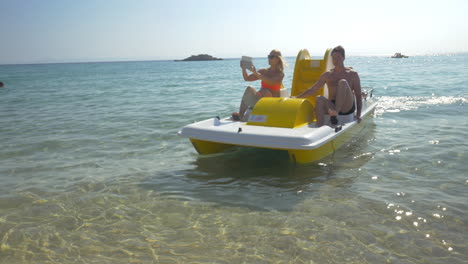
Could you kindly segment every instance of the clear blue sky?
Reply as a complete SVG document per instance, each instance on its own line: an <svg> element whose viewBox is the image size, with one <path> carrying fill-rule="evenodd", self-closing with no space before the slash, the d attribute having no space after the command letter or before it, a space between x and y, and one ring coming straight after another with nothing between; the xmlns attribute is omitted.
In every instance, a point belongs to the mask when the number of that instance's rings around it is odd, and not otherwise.
<svg viewBox="0 0 468 264"><path fill-rule="evenodd" d="M0 0L0 64L75 61L181 59L194 54L207 53L217 57L230 58L243 55L264 56L273 48L280 49L285 56L296 56L299 49L306 48L313 54L321 55L329 47L342 44L350 55L390 55L397 51L410 55L435 53L468 52L468 0L394 0L390 1L366 0L343 1L283 0L238 0L234 1L212 0L136 0Z"/></svg>

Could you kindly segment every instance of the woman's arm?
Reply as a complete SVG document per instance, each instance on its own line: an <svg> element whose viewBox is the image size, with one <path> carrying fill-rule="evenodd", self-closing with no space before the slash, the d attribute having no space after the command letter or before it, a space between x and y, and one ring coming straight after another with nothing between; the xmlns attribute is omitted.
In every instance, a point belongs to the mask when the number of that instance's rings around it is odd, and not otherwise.
<svg viewBox="0 0 468 264"><path fill-rule="evenodd" d="M267 69L262 69L257 72L255 69L255 67L253 67L253 74L254 74L261 80L265 82L270 85L273 85L282 84L282 82L284 77L284 73L280 72L277 74L273 76L265 76Z"/></svg>
<svg viewBox="0 0 468 264"><path fill-rule="evenodd" d="M242 72L244 80L247 81L254 81L259 80L259 77L253 73L249 75L247 72L246 68L242 68Z"/></svg>

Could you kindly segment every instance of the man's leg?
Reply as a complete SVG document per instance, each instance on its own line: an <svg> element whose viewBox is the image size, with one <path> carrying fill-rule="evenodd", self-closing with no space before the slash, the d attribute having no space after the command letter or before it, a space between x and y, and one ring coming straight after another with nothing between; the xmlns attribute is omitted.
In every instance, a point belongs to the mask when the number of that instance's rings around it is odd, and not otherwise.
<svg viewBox="0 0 468 264"><path fill-rule="evenodd" d="M335 106L333 110L337 111L336 112L336 115L341 112L345 113L350 111L353 105L354 101L354 96L348 83L345 79L341 79L338 83L338 86L336 91Z"/></svg>
<svg viewBox="0 0 468 264"><path fill-rule="evenodd" d="M315 112L316 110L316 115L317 121L316 126L319 127L323 126L325 122L324 117L327 114L329 114L329 109L331 109L334 107L333 103L323 96L319 96L317 97L316 98L316 107Z"/></svg>

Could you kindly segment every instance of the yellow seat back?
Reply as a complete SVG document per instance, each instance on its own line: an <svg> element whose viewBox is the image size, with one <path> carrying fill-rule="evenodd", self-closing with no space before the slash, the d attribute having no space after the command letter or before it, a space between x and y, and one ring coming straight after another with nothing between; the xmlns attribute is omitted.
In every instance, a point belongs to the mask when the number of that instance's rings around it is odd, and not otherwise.
<svg viewBox="0 0 468 264"><path fill-rule="evenodd" d="M273 127L290 128L294 128L306 125L313 120L312 119L314 109L311 103L305 99L282 98L272 97L263 97L256 104L250 115L247 125Z"/></svg>
<svg viewBox="0 0 468 264"><path fill-rule="evenodd" d="M292 96L296 96L303 92L312 86L316 82L317 82L322 74L332 68L331 53L331 49L327 49L324 55L324 59L312 59L307 49L299 50L296 60L293 77L291 93ZM320 95L328 96L328 91L326 85L318 93L318 94L307 98L312 104L315 108L315 96Z"/></svg>

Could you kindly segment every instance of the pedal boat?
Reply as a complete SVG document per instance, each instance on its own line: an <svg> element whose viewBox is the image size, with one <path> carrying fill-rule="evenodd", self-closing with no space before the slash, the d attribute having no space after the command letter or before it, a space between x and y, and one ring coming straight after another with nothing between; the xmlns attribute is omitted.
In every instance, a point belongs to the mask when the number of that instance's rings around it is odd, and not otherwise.
<svg viewBox="0 0 468 264"><path fill-rule="evenodd" d="M187 125L177 133L181 136L189 138L197 152L201 154L209 154L218 153L235 146L242 146L282 150L288 151L291 162L301 164L315 162L333 153L344 144L362 131L372 117L377 104L372 92L363 93L363 104L361 114L361 122L357 123L354 114L344 115L338 115L338 125L333 125L329 122L321 127L316 127L316 121L314 108L315 104L315 96L303 99L289 98L284 88L281 97L273 97L261 98L252 109L247 122L233 121L231 117L222 118L216 117ZM327 49L323 59L311 59L308 51L304 49L299 52L296 60L291 91L291 95L297 95L315 83L323 72L331 69L331 49ZM326 86L318 93L327 97L327 88Z"/></svg>

